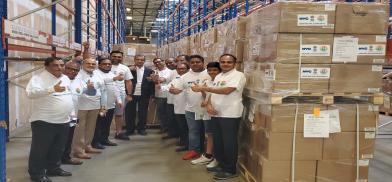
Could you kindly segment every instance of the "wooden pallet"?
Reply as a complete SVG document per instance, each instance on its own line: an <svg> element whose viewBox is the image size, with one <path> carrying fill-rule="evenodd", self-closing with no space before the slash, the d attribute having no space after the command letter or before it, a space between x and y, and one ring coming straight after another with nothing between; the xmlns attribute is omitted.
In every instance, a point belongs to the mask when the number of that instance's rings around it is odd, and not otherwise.
<svg viewBox="0 0 392 182"><path fill-rule="evenodd" d="M348 98L360 100L369 102L376 105L380 105L383 104L384 97L383 93L344 93L289 93L285 94L275 93L270 93L258 91L247 89L244 90L244 95L248 97L262 102L268 104L277 105L281 104L288 103L293 100L305 100L303 99L313 100L316 102L328 105L334 104L337 99L341 98Z"/></svg>
<svg viewBox="0 0 392 182"><path fill-rule="evenodd" d="M241 174L244 179L248 182L257 182L257 180L253 176L246 168L243 164L239 163L238 166Z"/></svg>

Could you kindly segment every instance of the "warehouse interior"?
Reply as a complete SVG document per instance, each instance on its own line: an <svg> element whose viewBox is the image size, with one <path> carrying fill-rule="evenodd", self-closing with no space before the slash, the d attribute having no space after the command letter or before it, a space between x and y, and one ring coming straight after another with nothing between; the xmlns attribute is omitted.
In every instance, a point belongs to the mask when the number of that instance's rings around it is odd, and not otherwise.
<svg viewBox="0 0 392 182"><path fill-rule="evenodd" d="M175 58L180 55L202 55L205 64L218 61L223 54L231 54L237 57L236 69L244 73L247 81L243 93L244 108L239 129L238 177L226 181L233 182L389 182L392 177L392 64L391 7L389 1L289 1L257 0L23 0L0 0L1 29L0 70L0 182L29 182L28 163L32 134L29 119L33 111L32 102L26 93L26 87L30 79L44 69L44 60L48 57L59 57L69 61L85 52L84 44L89 43L88 54L94 57L107 55L112 51L120 51L124 53L123 65L135 66L135 55L144 55L145 66L154 69L153 58ZM50 177L55 182L76 182L85 181L108 182L138 181L157 182L175 182L186 181L209 182L216 181L204 166L193 165L182 159L183 152L175 152L178 140L161 140L156 104L150 101L147 120L147 136L131 135L130 141L114 140L115 127L113 121L110 139L119 144L114 147L106 147L101 154L94 155L80 166L62 165L63 170L73 172L71 177ZM312 118L317 124L306 124L307 118Z"/></svg>

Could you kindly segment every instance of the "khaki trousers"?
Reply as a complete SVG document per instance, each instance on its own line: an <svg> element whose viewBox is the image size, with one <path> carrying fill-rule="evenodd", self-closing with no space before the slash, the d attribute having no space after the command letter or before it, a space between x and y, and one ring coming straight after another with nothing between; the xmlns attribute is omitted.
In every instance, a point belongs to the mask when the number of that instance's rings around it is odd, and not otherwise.
<svg viewBox="0 0 392 182"><path fill-rule="evenodd" d="M98 108L97 110L79 110L78 112L78 116L79 122L75 129L74 135L72 143L72 153L75 157L75 155L85 154L85 150L91 148L91 143L94 136L94 133L96 125L97 117L99 113L99 112Z"/></svg>

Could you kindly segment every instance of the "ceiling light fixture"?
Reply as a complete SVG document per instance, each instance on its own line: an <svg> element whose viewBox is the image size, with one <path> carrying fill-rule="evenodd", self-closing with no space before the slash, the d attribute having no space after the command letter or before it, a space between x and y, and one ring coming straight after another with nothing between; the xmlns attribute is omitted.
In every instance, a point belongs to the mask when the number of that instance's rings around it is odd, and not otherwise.
<svg viewBox="0 0 392 182"><path fill-rule="evenodd" d="M132 20L132 16L126 16L126 20Z"/></svg>
<svg viewBox="0 0 392 182"><path fill-rule="evenodd" d="M126 11L129 12L132 10L130 8L126 8Z"/></svg>

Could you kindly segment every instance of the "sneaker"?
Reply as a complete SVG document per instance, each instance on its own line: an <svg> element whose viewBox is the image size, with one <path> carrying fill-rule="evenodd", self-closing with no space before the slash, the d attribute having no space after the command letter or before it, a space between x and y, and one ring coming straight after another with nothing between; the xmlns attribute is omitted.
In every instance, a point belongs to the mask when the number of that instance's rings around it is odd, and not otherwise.
<svg viewBox="0 0 392 182"><path fill-rule="evenodd" d="M203 165L208 164L214 160L212 157L210 158L205 157L204 153L203 155L202 155L198 158L196 159L191 161L191 164L196 165Z"/></svg>
<svg viewBox="0 0 392 182"><path fill-rule="evenodd" d="M199 155L198 152L194 151L195 150L191 150L189 151L188 151L184 154L183 159L184 160L190 160L198 156Z"/></svg>
<svg viewBox="0 0 392 182"><path fill-rule="evenodd" d="M122 140L130 140L129 137L124 134L125 133L119 133L121 134L116 134L115 137L115 139Z"/></svg>
<svg viewBox="0 0 392 182"><path fill-rule="evenodd" d="M218 166L218 161L214 158L210 163L205 166L208 168L213 168Z"/></svg>
<svg viewBox="0 0 392 182"><path fill-rule="evenodd" d="M218 172L218 173L214 175L213 179L218 180L226 180L228 179L237 177L238 175L237 173L233 173L235 174L231 173L222 171L223 172Z"/></svg>
<svg viewBox="0 0 392 182"><path fill-rule="evenodd" d="M225 171L220 167L218 166L210 168L207 168L207 172L212 173L217 173Z"/></svg>

